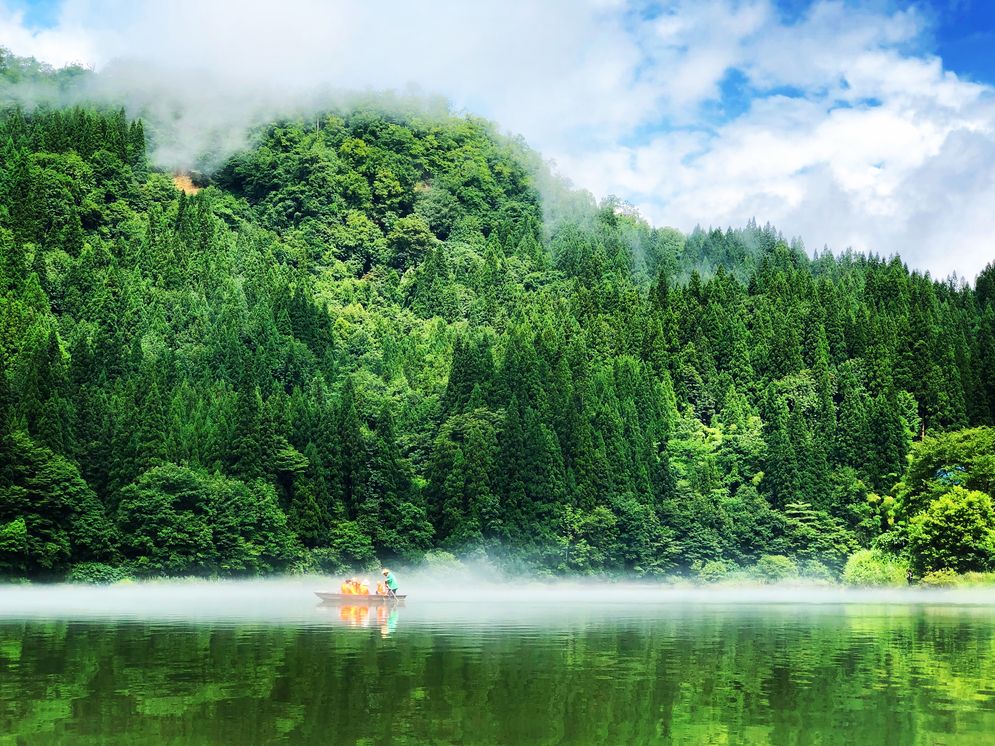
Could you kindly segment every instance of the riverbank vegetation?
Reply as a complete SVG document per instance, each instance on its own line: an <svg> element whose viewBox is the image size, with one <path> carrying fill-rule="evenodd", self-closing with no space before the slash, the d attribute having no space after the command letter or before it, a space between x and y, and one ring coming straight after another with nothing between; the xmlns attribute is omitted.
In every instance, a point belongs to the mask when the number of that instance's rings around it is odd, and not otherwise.
<svg viewBox="0 0 995 746"><path fill-rule="evenodd" d="M220 576L337 570L381 561L419 563L431 550L497 562L513 571L719 578L742 572L896 582L902 567L915 579L995 571L995 267L970 284L911 271L897 258L809 253L767 225L682 232L654 228L617 200L596 203L556 181L536 154L482 120L369 105L272 123L190 196L149 163L145 123L118 109L6 109L0 122L0 573L9 578L84 579L185 574ZM22 64L4 55L0 76Z"/></svg>

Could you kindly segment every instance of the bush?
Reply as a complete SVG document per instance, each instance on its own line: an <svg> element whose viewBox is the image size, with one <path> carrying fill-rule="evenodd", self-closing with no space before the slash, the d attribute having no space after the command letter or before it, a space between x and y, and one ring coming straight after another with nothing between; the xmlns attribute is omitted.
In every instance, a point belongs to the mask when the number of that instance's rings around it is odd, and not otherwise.
<svg viewBox="0 0 995 746"><path fill-rule="evenodd" d="M995 586L995 572L970 572L959 574L948 568L927 573L920 581L921 585L928 587L984 588L990 588Z"/></svg>
<svg viewBox="0 0 995 746"><path fill-rule="evenodd" d="M321 570L313 555L313 550L303 549L299 555L289 564L286 571L288 575L297 576L303 576L319 574ZM331 572L327 574L337 574L337 572Z"/></svg>
<svg viewBox="0 0 995 746"><path fill-rule="evenodd" d="M877 549L863 549L856 552L848 558L842 574L843 583L856 586L904 586L908 584L908 566L898 558L885 554Z"/></svg>
<svg viewBox="0 0 995 746"><path fill-rule="evenodd" d="M969 572L958 575L958 586L965 587L988 587L995 586L995 572Z"/></svg>
<svg viewBox="0 0 995 746"><path fill-rule="evenodd" d="M920 585L927 587L954 587L960 584L960 577L955 571L948 569L942 569L928 573L920 579Z"/></svg>
<svg viewBox="0 0 995 746"><path fill-rule="evenodd" d="M754 572L757 578L764 583L778 583L790 578L796 578L799 573L798 564L792 559L783 555L763 555L755 565Z"/></svg>
<svg viewBox="0 0 995 746"><path fill-rule="evenodd" d="M824 564L816 560L809 560L802 563L801 574L802 576L809 579L828 582L835 582L835 577L832 571Z"/></svg>
<svg viewBox="0 0 995 746"><path fill-rule="evenodd" d="M378 567L379 563L368 540L358 543L352 542L356 535L347 529L346 540L333 547L301 548L293 563L288 567L288 572L293 575L311 575L315 574L332 575L348 574L353 571L369 571Z"/></svg>
<svg viewBox="0 0 995 746"><path fill-rule="evenodd" d="M989 570L995 565L995 509L989 494L956 486L947 493L934 500L926 511L915 516L909 522L909 544L914 570L923 575L933 571L947 568L960 572Z"/></svg>
<svg viewBox="0 0 995 746"><path fill-rule="evenodd" d="M325 547L319 547L309 551L309 563L315 572L332 575L338 575L350 568L343 560L339 552L333 549Z"/></svg>
<svg viewBox="0 0 995 746"><path fill-rule="evenodd" d="M452 553L441 550L432 550L425 553L423 559L423 563L426 568L434 570L449 570L460 569L464 566Z"/></svg>
<svg viewBox="0 0 995 746"><path fill-rule="evenodd" d="M126 568L112 566L97 562L76 563L67 575L67 582L82 584L110 584L129 579L130 575Z"/></svg>
<svg viewBox="0 0 995 746"><path fill-rule="evenodd" d="M736 569L733 564L723 560L712 560L705 563L697 569L697 575L699 580L704 583L715 583L727 578L732 570Z"/></svg>
<svg viewBox="0 0 995 746"><path fill-rule="evenodd" d="M131 562L136 574L151 575L257 574L283 568L296 554L297 543L287 524L273 488L260 482L248 483L167 462L151 469L123 489L117 513L123 553Z"/></svg>
<svg viewBox="0 0 995 746"><path fill-rule="evenodd" d="M371 539L364 533L354 521L339 521L332 526L329 533L331 549L334 554L329 556L337 556L344 566L367 569L373 569L378 563Z"/></svg>

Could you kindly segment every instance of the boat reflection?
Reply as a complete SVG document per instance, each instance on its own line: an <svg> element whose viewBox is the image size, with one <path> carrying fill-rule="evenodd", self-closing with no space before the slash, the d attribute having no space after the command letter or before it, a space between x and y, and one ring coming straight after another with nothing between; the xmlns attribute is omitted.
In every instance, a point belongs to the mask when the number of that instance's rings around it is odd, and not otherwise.
<svg viewBox="0 0 995 746"><path fill-rule="evenodd" d="M336 609L339 622L344 626L360 628L378 627L382 636L387 637L395 632L399 617L399 611L396 605L387 606L382 604L354 604L342 605L320 604L318 608L327 608Z"/></svg>

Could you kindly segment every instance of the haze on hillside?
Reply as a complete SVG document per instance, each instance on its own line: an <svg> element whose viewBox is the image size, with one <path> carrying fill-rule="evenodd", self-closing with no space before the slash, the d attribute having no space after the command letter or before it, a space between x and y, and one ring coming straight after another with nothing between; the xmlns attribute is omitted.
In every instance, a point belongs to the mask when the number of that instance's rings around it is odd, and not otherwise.
<svg viewBox="0 0 995 746"><path fill-rule="evenodd" d="M916 268L973 278L992 257L992 174L994 109L991 84L951 69L935 52L937 35L957 9L918 6L900 10L840 3L781 4L771 0L654 4L615 2L390 3L389 9L345 1L242 4L235 14L224 1L153 6L64 0L44 23L0 8L0 35L16 50L61 64L78 60L107 74L118 100L133 100L175 117L178 136L162 143L159 163L183 164L202 144L221 151L242 144L242 125L264 110L269 114L328 90L419 90L451 100L456 109L491 118L508 132L522 135L574 182L600 199L613 193L637 206L653 225L734 227L755 219L804 238L810 250L853 248L886 256L899 253Z"/></svg>

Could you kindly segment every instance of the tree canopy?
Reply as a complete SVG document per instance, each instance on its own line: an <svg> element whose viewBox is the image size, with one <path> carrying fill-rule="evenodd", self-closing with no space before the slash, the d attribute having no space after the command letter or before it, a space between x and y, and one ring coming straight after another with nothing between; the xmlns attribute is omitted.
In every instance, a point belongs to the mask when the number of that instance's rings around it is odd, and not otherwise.
<svg viewBox="0 0 995 746"><path fill-rule="evenodd" d="M148 164L144 125L121 110L9 108L0 120L0 571L12 576L57 576L80 562L128 563L138 573L252 573L421 557L429 549L496 557L548 571L670 573L722 562L749 564L769 555L841 570L848 554L900 523L932 547L954 514L990 523L995 453L995 268L986 269L974 287L910 271L900 260L853 254L809 256L769 225L681 232L653 227L613 199L571 218L551 214L536 185L552 183L538 156L475 117L393 113L361 106L266 125L193 196ZM965 490L945 497L936 480Z"/></svg>

